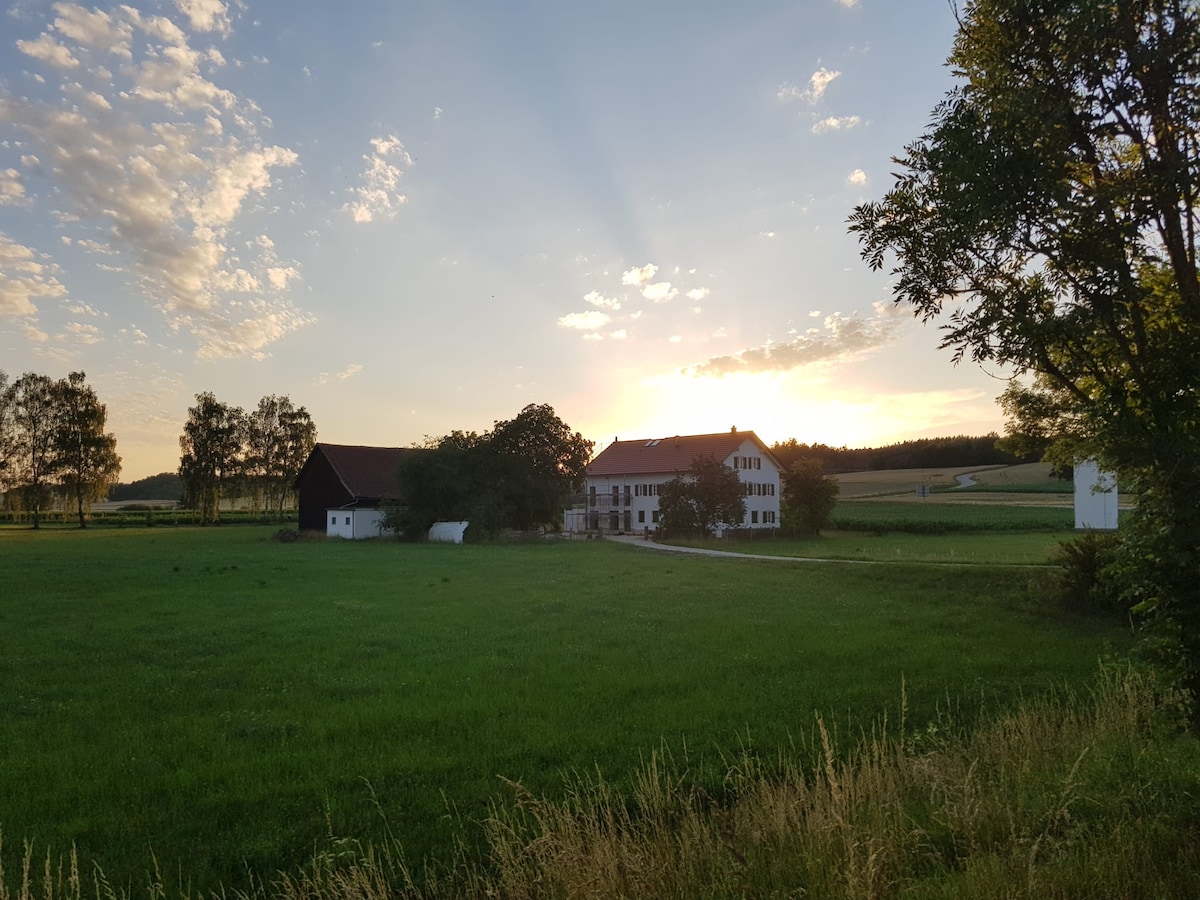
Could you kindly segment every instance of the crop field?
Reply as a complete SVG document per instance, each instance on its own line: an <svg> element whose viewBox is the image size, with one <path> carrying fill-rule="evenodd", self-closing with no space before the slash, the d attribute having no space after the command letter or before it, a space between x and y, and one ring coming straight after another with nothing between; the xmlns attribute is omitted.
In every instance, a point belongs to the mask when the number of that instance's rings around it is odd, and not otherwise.
<svg viewBox="0 0 1200 900"><path fill-rule="evenodd" d="M492 800L506 795L505 778L553 798L573 773L598 772L619 790L651 753L666 749L688 776L719 797L727 759L747 749L772 759L813 730L816 713L844 733L855 733L907 697L909 722L918 729L946 705L993 709L1056 686L1090 684L1101 657L1124 654L1130 638L1121 628L1062 616L1045 604L1048 569L1005 567L858 566L671 557L599 541L461 547L337 541L272 542L275 525L219 528L0 529L0 560L7 585L0 595L0 818L6 871L18 871L22 841L96 860L117 885L139 884L154 859L166 877L203 891L296 867L337 837L400 840L410 860L448 853L457 841L476 848Z"/></svg>

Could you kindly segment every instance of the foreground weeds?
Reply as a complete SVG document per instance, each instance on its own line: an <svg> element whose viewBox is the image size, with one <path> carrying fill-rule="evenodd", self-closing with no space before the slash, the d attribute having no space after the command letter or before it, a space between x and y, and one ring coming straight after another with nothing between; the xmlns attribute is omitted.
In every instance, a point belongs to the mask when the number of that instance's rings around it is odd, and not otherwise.
<svg viewBox="0 0 1200 900"><path fill-rule="evenodd" d="M619 795L599 776L577 777L560 801L543 800L513 782L485 821L489 858L474 861L467 851L415 874L396 847L374 848L332 839L302 872L257 881L244 900L315 900L319 898L572 897L1073 898L1193 897L1200 864L1200 745L1180 729L1176 698L1137 670L1103 670L1091 694L1047 696L963 732L947 717L915 734L887 721L847 743L819 721L785 758L764 759L747 749L730 759L723 792L716 798L690 782L685 766L664 751L643 764L628 795ZM169 892L157 875L142 890L116 891L98 874L82 877L78 860L37 865L33 848L26 846L22 874L0 873L0 900L135 896L165 897Z"/></svg>

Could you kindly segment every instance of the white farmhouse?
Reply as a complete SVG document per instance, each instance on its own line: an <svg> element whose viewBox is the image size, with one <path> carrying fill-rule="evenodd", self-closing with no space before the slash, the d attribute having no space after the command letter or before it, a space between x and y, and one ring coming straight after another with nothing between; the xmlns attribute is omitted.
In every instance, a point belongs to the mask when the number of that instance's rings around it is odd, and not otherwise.
<svg viewBox="0 0 1200 900"><path fill-rule="evenodd" d="M732 430L724 433L615 441L598 454L586 468L585 493L575 507L565 512L565 526L569 531L612 533L654 533L659 527L658 495L661 485L686 472L697 457L713 457L736 471L744 486L746 515L740 527L755 529L770 529L779 527L781 465L768 448L754 433Z"/></svg>

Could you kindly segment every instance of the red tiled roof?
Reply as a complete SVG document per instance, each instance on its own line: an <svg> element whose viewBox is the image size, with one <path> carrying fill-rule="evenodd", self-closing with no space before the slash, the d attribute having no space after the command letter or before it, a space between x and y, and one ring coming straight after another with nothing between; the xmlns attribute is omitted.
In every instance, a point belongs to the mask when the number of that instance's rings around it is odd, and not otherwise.
<svg viewBox="0 0 1200 900"><path fill-rule="evenodd" d="M322 452L348 491L356 498L389 499L400 499L397 473L402 457L417 451L411 448L396 448L344 445L317 443L313 450Z"/></svg>
<svg viewBox="0 0 1200 900"><path fill-rule="evenodd" d="M711 456L722 461L732 454L747 440L754 442L762 454L773 462L777 468L783 469L767 447L752 431L746 431L623 441L615 441L603 450L586 468L587 474L598 476L674 473L686 471L698 456Z"/></svg>

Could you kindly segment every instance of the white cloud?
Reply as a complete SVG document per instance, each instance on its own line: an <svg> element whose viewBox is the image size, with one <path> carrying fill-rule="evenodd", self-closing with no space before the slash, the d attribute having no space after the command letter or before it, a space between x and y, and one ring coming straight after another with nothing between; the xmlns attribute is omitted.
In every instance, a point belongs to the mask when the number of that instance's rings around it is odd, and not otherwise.
<svg viewBox="0 0 1200 900"><path fill-rule="evenodd" d="M847 176L846 181L847 185L860 186L865 185L868 179L866 174L861 168L857 168Z"/></svg>
<svg viewBox="0 0 1200 900"><path fill-rule="evenodd" d="M107 13L99 10L89 11L74 3L57 3L54 7L57 17L53 24L54 29L67 38L91 50L112 54L124 59L131 59L130 43L133 30L130 23L116 19Z"/></svg>
<svg viewBox="0 0 1200 900"><path fill-rule="evenodd" d="M621 284L629 286L640 286L646 284L652 280L658 270L658 266L649 263L641 267L632 268L624 272L621 277Z"/></svg>
<svg viewBox="0 0 1200 900"><path fill-rule="evenodd" d="M821 100L829 84L841 75L840 71L831 70L821 67L810 76L807 88L803 89L792 83L783 83L777 91L777 98L784 101L801 100L814 105Z"/></svg>
<svg viewBox="0 0 1200 900"><path fill-rule="evenodd" d="M627 337L627 331L623 329L617 329L608 334L609 339L614 340L625 340Z"/></svg>
<svg viewBox="0 0 1200 900"><path fill-rule="evenodd" d="M707 288L697 288L688 291L686 295L689 299L695 302L698 302L702 300L710 294L710 290Z"/></svg>
<svg viewBox="0 0 1200 900"><path fill-rule="evenodd" d="M858 8L860 4L860 0L837 0L838 3L844 7L850 9L854 8Z"/></svg>
<svg viewBox="0 0 1200 900"><path fill-rule="evenodd" d="M35 299L61 297L67 294L66 289L37 258L33 250L16 243L0 232L0 315L29 316L36 314Z"/></svg>
<svg viewBox="0 0 1200 900"><path fill-rule="evenodd" d="M200 356L261 355L269 343L313 320L282 298L262 299L268 285L290 284L295 269L262 244L235 258L227 247L229 231L274 187L277 171L297 165L297 153L285 147L264 145L257 132L267 121L255 103L210 80L227 62L219 50L192 50L187 33L168 17L143 14L129 5L91 12L72 2L55 3L56 20L26 53L55 69L71 68L70 78L58 74L60 90L82 101L77 105L55 105L11 94L0 85L0 122L22 133L23 162L53 182L44 197L60 205L46 211L68 226L74 223L88 232L73 244L108 259L98 267L133 276L145 297L163 313L171 330L195 335ZM218 33L229 32L228 6L217 0L179 0L176 4L189 28ZM29 299L17 302L9 275L7 307L28 307ZM100 54L118 62L111 70L97 62ZM40 291L63 290L46 281Z"/></svg>
<svg viewBox="0 0 1200 900"><path fill-rule="evenodd" d="M201 31L212 31L222 34L227 34L231 29L227 6L222 0L176 0L176 7L187 16L192 27Z"/></svg>
<svg viewBox="0 0 1200 900"><path fill-rule="evenodd" d="M94 325L75 322L70 322L65 325L65 331L70 335L74 337L77 342L86 345L92 345L100 342L103 340L98 328Z"/></svg>
<svg viewBox="0 0 1200 900"><path fill-rule="evenodd" d="M18 40L16 45L20 51L33 58L60 69L72 69L78 67L80 63L72 54L69 49L55 41L48 33L43 33L36 41Z"/></svg>
<svg viewBox="0 0 1200 900"><path fill-rule="evenodd" d="M758 237L766 239L773 239L776 235L775 231L763 230L758 232Z"/></svg>
<svg viewBox="0 0 1200 900"><path fill-rule="evenodd" d="M585 312L569 314L558 319L558 325L565 328L592 331L601 328L611 322L611 317L605 313L598 310L590 310Z"/></svg>
<svg viewBox="0 0 1200 900"><path fill-rule="evenodd" d="M411 166L412 160L399 139L394 136L383 138L373 138L370 142L374 149L372 153L363 156L366 166L362 176L363 186L349 189L357 199L344 203L343 210L351 215L355 222L368 223L380 219L389 219L395 216L399 207L407 202L407 197L398 191L398 185L403 172L399 165L394 164L388 160L393 158L401 165Z"/></svg>
<svg viewBox="0 0 1200 900"><path fill-rule="evenodd" d="M856 115L841 117L828 117L819 121L813 125L812 129L813 133L818 134L826 133L832 131L846 130L855 127L861 123L860 117Z"/></svg>
<svg viewBox="0 0 1200 900"><path fill-rule="evenodd" d="M714 375L718 376L742 372L781 372L820 362L841 362L860 357L892 341L898 334L906 320L902 309L895 304L879 302L874 304L872 317L847 316L837 313L826 317L821 328L809 329L807 334L782 343L769 342L760 347L746 349L735 354L712 358L685 371L689 374L699 376Z"/></svg>
<svg viewBox="0 0 1200 900"><path fill-rule="evenodd" d="M22 205L25 201L25 189L18 170L11 168L7 169L0 169L0 206L13 206Z"/></svg>
<svg viewBox="0 0 1200 900"><path fill-rule="evenodd" d="M657 282L659 283L648 284L643 287L642 292L643 297L651 302L660 303L669 301L678 295L678 290L672 287L671 282Z"/></svg>
<svg viewBox="0 0 1200 900"><path fill-rule="evenodd" d="M433 118L436 120L440 119L443 113L443 107L434 107Z"/></svg>
<svg viewBox="0 0 1200 900"><path fill-rule="evenodd" d="M286 289L291 281L299 277L299 271L294 267L289 266L287 267L267 267L267 275L268 281L273 289L281 291Z"/></svg>
<svg viewBox="0 0 1200 900"><path fill-rule="evenodd" d="M621 308L621 302L616 298L606 298L598 291L591 291L582 298L587 302L601 309L618 310Z"/></svg>

